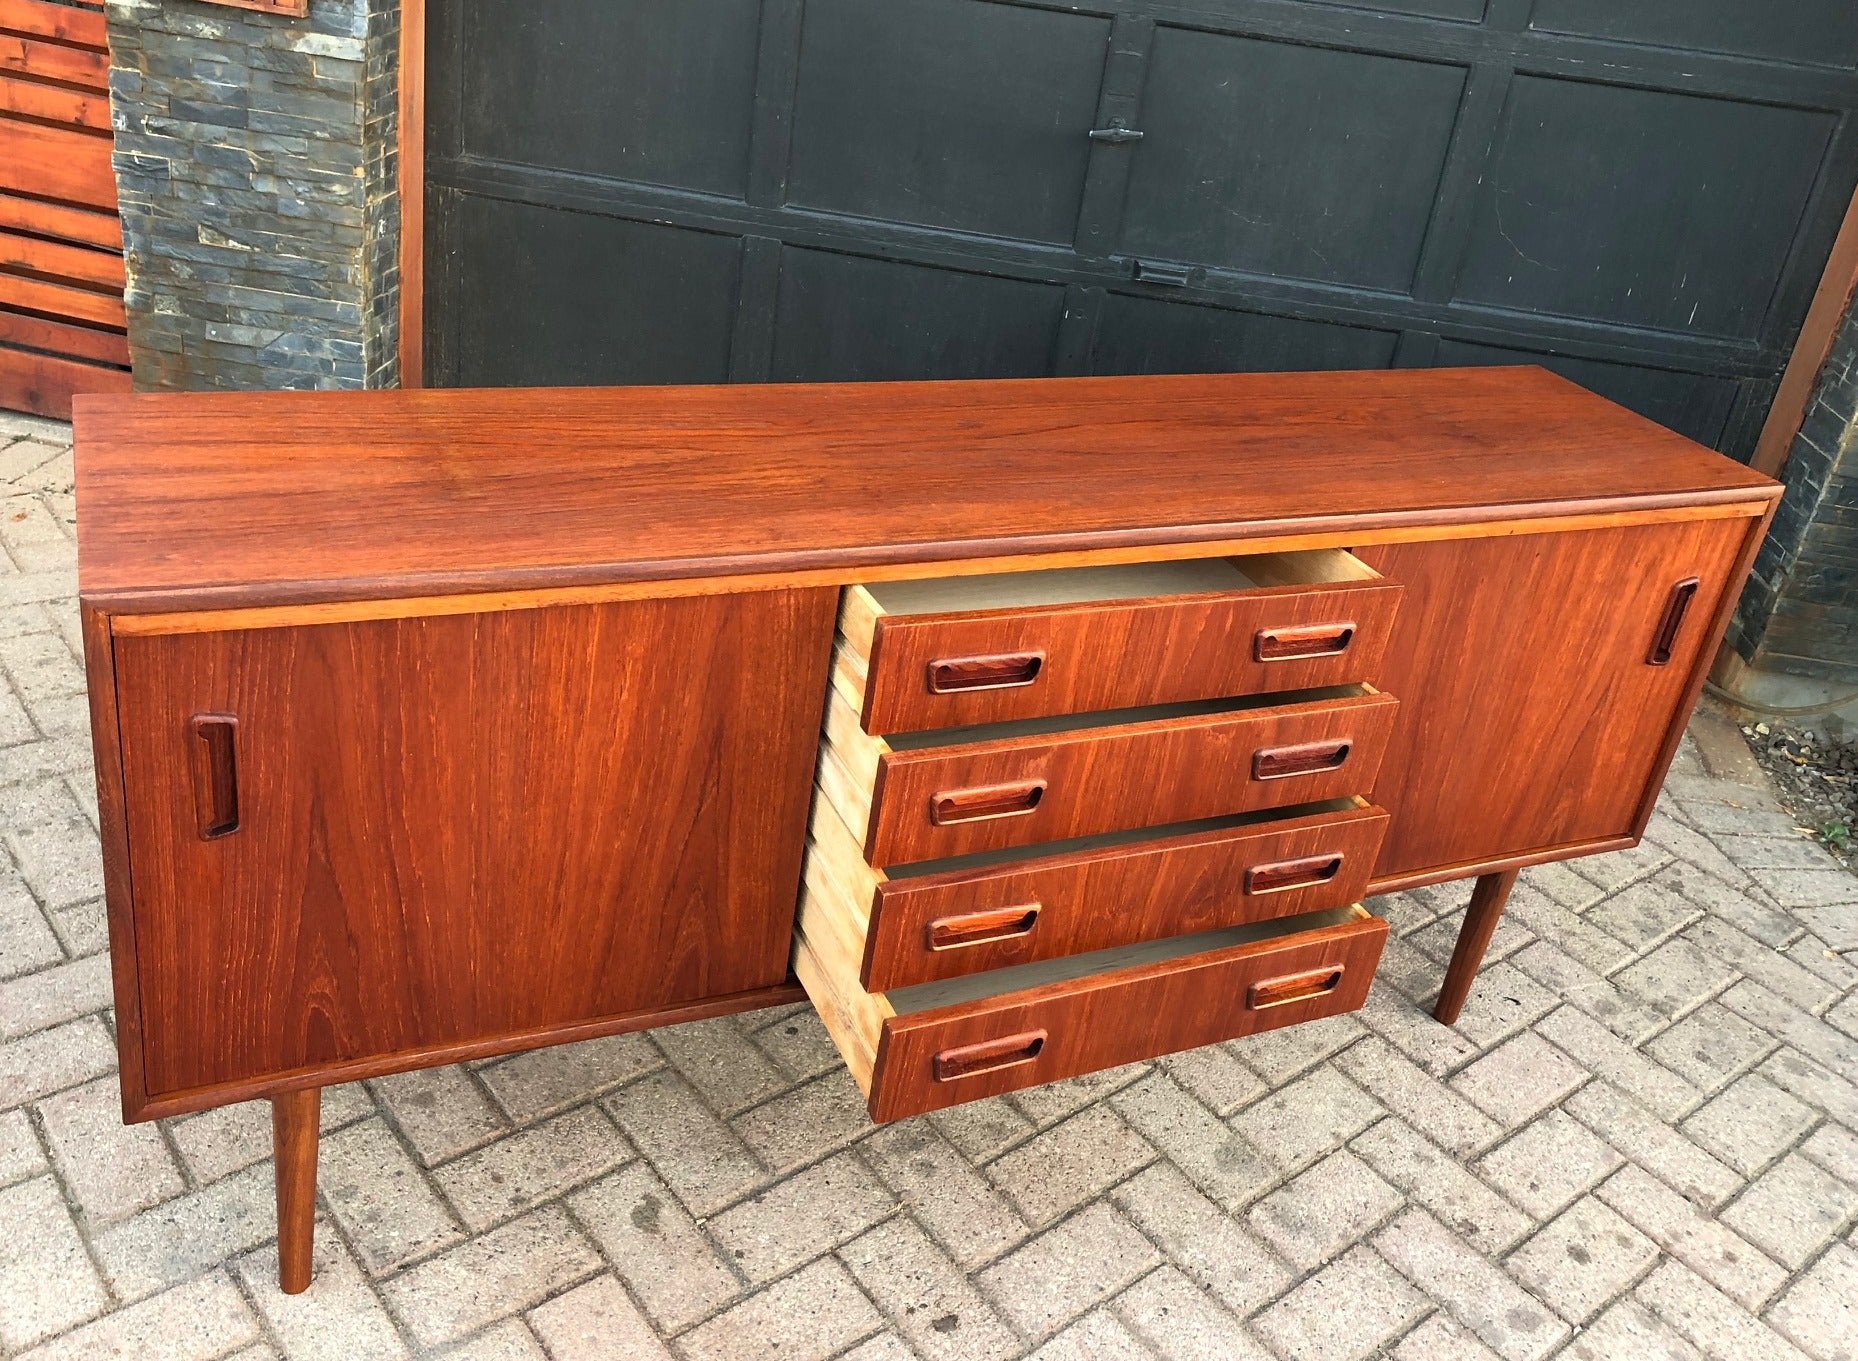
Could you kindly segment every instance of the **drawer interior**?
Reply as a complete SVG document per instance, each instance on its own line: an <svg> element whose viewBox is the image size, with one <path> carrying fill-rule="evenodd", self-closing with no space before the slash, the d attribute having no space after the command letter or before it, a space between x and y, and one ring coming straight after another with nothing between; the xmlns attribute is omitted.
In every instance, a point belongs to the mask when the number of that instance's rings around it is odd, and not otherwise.
<svg viewBox="0 0 1858 1361"><path fill-rule="evenodd" d="M1129 829L877 868L867 863L860 841L847 825L830 794L822 789L817 798L809 834L808 859L817 862L833 890L831 898L861 932L868 928L874 898L880 885L941 875L962 875L1057 857L1155 843L1207 833L1284 824L1303 819L1370 809L1369 800L1356 796L1235 814L1223 817Z"/></svg>
<svg viewBox="0 0 1858 1361"><path fill-rule="evenodd" d="M1003 609L1256 589L1261 584L1242 570L1239 559L1216 558L920 579L880 583L866 587L881 615L902 616Z"/></svg>
<svg viewBox="0 0 1858 1361"><path fill-rule="evenodd" d="M1343 549L1331 549L1218 558L1151 562L893 581L862 586L880 614L901 616L1002 609L1212 593L1286 585L1379 580L1378 574Z"/></svg>
<svg viewBox="0 0 1858 1361"><path fill-rule="evenodd" d="M1001 995L1238 946L1269 941L1314 930L1368 920L1371 914L1358 904L1325 911L1263 921L1079 955L1062 957L896 989L883 994L894 1014L903 1015L994 998Z"/></svg>
<svg viewBox="0 0 1858 1361"><path fill-rule="evenodd" d="M1343 549L1327 549L1239 556L915 579L850 586L845 590L840 627L859 653L867 653L877 618L1013 610L1063 605L1237 592L1284 586L1379 581L1379 574Z"/></svg>
<svg viewBox="0 0 1858 1361"><path fill-rule="evenodd" d="M973 853L968 855L892 866L873 872L894 881L944 873L970 871L1017 862L1212 832L1281 823L1306 816L1345 812L1371 807L1366 799L1356 796L1287 807L1280 807L1189 822L1141 827L1069 839Z"/></svg>
<svg viewBox="0 0 1858 1361"><path fill-rule="evenodd" d="M908 751L960 744L1021 738L1126 725L1156 723L1174 719L1232 713L1291 705L1371 696L1378 693L1371 685L1357 684L1311 688L1285 693L1267 693L1121 709L1045 716L987 724L895 734L879 739L889 751Z"/></svg>

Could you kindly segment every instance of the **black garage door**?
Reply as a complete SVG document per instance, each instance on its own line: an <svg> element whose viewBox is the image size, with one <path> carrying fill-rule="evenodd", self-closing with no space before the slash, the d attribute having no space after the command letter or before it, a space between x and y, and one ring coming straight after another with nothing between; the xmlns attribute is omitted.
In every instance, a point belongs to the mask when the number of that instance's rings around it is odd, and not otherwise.
<svg viewBox="0 0 1858 1361"><path fill-rule="evenodd" d="M450 385L828 380L1541 362L1689 434L1747 457L1858 176L1858 5L1851 0L1209 0L1193 7L1129 0L1075 6L996 0L430 0L426 345L428 381Z"/></svg>

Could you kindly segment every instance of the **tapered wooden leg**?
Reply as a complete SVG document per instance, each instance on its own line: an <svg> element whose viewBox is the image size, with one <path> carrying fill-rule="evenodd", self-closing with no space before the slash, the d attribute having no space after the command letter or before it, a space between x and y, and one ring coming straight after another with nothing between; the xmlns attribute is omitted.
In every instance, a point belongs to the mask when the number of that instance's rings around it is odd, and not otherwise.
<svg viewBox="0 0 1858 1361"><path fill-rule="evenodd" d="M1454 1024L1458 1018L1519 873L1515 870L1480 876L1477 880L1434 1013L1436 1020L1448 1025Z"/></svg>
<svg viewBox="0 0 1858 1361"><path fill-rule="evenodd" d="M303 1292L311 1282L320 1107L320 1089L312 1088L272 1097L277 1218L279 1234L279 1284L284 1293L294 1294Z"/></svg>

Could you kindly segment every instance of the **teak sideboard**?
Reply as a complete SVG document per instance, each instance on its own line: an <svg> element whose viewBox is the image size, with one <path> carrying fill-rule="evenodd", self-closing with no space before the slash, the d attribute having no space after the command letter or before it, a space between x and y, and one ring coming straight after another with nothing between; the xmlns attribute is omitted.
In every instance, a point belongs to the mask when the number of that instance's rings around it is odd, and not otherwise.
<svg viewBox="0 0 1858 1361"><path fill-rule="evenodd" d="M124 1114L132 1122L264 1096L273 1102L283 1286L308 1284L320 1088L329 1083L811 998L881 1121L1361 1006L1387 933L1362 898L1461 876L1479 879L1436 1014L1455 1020L1519 867L1635 844L1780 490L1772 481L1538 369L1488 369L873 385L80 397L76 413L81 599L100 799Z"/></svg>

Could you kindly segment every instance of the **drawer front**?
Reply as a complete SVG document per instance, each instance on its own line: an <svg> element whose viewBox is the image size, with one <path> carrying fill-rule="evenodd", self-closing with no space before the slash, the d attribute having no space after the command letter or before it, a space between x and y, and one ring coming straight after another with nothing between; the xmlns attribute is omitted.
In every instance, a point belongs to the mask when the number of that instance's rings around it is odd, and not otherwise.
<svg viewBox="0 0 1858 1361"><path fill-rule="evenodd" d="M1140 827L1203 819L1365 793L1372 785L1392 729L1397 702L1390 696L1370 694L1034 736L888 752L878 762L865 842L869 862L880 867Z"/></svg>
<svg viewBox="0 0 1858 1361"><path fill-rule="evenodd" d="M1220 596L1104 602L990 613L884 617L875 622L861 720L867 733L884 734L1374 680L1386 649L1402 588L1392 583L1353 583L1255 590Z"/></svg>
<svg viewBox="0 0 1858 1361"><path fill-rule="evenodd" d="M1387 924L1364 913L1357 921L1261 943L1090 977L952 1007L890 1017L879 1038L869 1093L872 1118L883 1122L1253 1033L1355 1010L1364 1002L1386 938Z"/></svg>
<svg viewBox="0 0 1858 1361"><path fill-rule="evenodd" d="M1384 810L1365 807L1025 860L978 870L888 880L876 886L861 979L872 992L1139 942L1343 906L1364 896L1387 820Z"/></svg>

